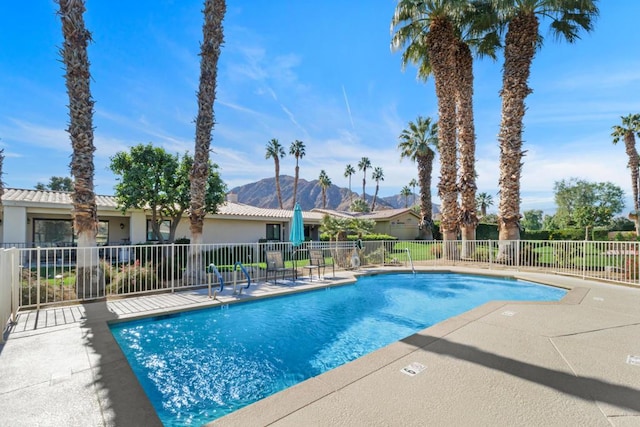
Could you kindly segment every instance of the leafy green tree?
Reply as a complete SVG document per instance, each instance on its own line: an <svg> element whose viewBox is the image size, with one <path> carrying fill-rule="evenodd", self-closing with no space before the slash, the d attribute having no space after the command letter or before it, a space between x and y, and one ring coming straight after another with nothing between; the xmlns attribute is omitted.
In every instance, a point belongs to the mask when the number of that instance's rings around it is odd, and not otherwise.
<svg viewBox="0 0 640 427"><path fill-rule="evenodd" d="M551 215L547 214L548 215L544 215L543 222L543 230L556 230L560 229L560 226L559 226L555 215Z"/></svg>
<svg viewBox="0 0 640 427"><path fill-rule="evenodd" d="M405 186L401 189L400 194L400 195L404 197L405 201L405 208L408 208L408 197L412 194L411 189L407 186Z"/></svg>
<svg viewBox="0 0 640 427"><path fill-rule="evenodd" d="M592 221L591 225L607 225L616 213L620 213L624 207L624 193L621 188L609 182L597 183L588 182L577 178L571 178L567 180L558 181L554 185L554 193L557 210L555 217L556 221L560 227L585 226L588 221Z"/></svg>
<svg viewBox="0 0 640 427"><path fill-rule="evenodd" d="M609 225L609 229L612 231L635 231L635 223L627 218L623 217L624 216L620 216L612 219Z"/></svg>
<svg viewBox="0 0 640 427"><path fill-rule="evenodd" d="M43 191L45 190L58 191L64 191L69 192L73 191L73 180L69 177L51 176L48 184L38 183L36 184L35 189Z"/></svg>
<svg viewBox="0 0 640 427"><path fill-rule="evenodd" d="M527 230L541 230L543 225L543 210L538 210L533 209L529 210L523 212L522 226Z"/></svg>
<svg viewBox="0 0 640 427"><path fill-rule="evenodd" d="M163 148L155 147L150 144L140 144L131 148L129 152L124 151L116 153L111 159L110 169L117 175L118 182L115 187L115 196L120 210L137 209L149 210L151 214L151 222L153 233L160 243L166 243L160 231L160 226L164 220L171 220L170 233L167 242L174 242L175 232L180 221L190 204L190 184L189 175L193 165L193 158L187 153L182 156L169 154ZM208 176L205 192L205 210L209 213L215 213L218 206L224 202L226 188L217 171L217 165L210 162L209 166L210 172Z"/></svg>
<svg viewBox="0 0 640 427"><path fill-rule="evenodd" d="M368 204L361 199L359 198L352 202L349 208L350 212L358 212L365 213L370 212L370 210Z"/></svg>
<svg viewBox="0 0 640 427"><path fill-rule="evenodd" d="M379 190L379 183L380 181L384 181L384 173L382 168L380 167L375 167L373 172L372 174L372 178L376 183L376 187L372 203L371 211L374 211Z"/></svg>

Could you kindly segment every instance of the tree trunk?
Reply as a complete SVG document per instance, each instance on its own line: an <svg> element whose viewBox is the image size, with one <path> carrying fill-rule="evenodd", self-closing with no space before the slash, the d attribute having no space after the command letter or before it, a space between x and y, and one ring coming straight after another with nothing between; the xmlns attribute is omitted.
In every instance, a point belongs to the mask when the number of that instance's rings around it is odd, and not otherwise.
<svg viewBox="0 0 640 427"><path fill-rule="evenodd" d="M456 40L453 27L447 19L441 18L432 20L427 42L429 57L431 61L434 76L438 107L439 118L438 123L438 132L441 176L438 188L439 195L442 202L441 207L442 218L440 225L446 249L442 252L444 256L449 259L457 257L457 253L452 246L446 245L446 241L457 239L457 222L458 214L457 165L456 158L457 154L456 139L456 91L451 82L455 82L455 52Z"/></svg>
<svg viewBox="0 0 640 427"><path fill-rule="evenodd" d="M462 246L461 258L472 259L475 251L476 229L478 222L476 211L476 192L477 188L475 180L475 132L473 112L473 61L470 49L465 42L458 41L458 48L456 52L457 88L456 94L457 114L457 123L460 157L460 179L458 187L461 194L461 207L458 217L458 222L461 228Z"/></svg>
<svg viewBox="0 0 640 427"><path fill-rule="evenodd" d="M433 240L433 227L431 190L432 172L434 157L434 152L429 150L426 155L417 155L418 174L418 178L420 182L420 208L421 222L419 228L418 240Z"/></svg>
<svg viewBox="0 0 640 427"><path fill-rule="evenodd" d="M534 13L521 13L510 22L505 39L505 60L503 68L502 107L502 119L498 138L500 146L500 176L499 180L500 196L498 217L500 240L520 240L519 221L521 217L520 212L520 181L523 155L522 144L523 119L525 112L525 99L531 91L528 85L531 64L534 56L538 35L538 20ZM512 263L515 252L507 245L501 245L497 261Z"/></svg>
<svg viewBox="0 0 640 427"><path fill-rule="evenodd" d="M297 159L296 158L295 175L294 181L293 196L292 209L296 208L295 207L297 196L297 191L299 176L299 168Z"/></svg>
<svg viewBox="0 0 640 427"><path fill-rule="evenodd" d="M279 175L280 170L278 155L274 156L275 170L275 181L277 197L280 209L283 209L283 205L281 191Z"/></svg>
<svg viewBox="0 0 640 427"><path fill-rule="evenodd" d="M628 166L631 172L634 214L636 214L635 225L636 236L640 235L640 231L638 225L637 215L639 207L638 183L639 175L638 177L639 156L635 144L635 137L633 131L627 131L624 136L625 148L629 159Z"/></svg>
<svg viewBox="0 0 640 427"><path fill-rule="evenodd" d="M377 183L372 203L371 213L372 212L376 209L375 208L377 196L379 190L379 186Z"/></svg>
<svg viewBox="0 0 640 427"><path fill-rule="evenodd" d="M89 60L87 50L88 45L91 40L91 34L85 27L83 16L85 9L84 0L57 0L59 5L59 15L61 19L64 39L61 52L65 70L66 87L69 99L69 113L70 121L68 129L73 150L70 167L74 182L74 190L72 194L74 230L77 234L76 278L77 294L80 298L90 298L104 296L104 287L100 286L98 258L95 248L98 223L97 218L97 209L94 190L94 169L93 154L95 150L93 139L93 110L94 102L91 98Z"/></svg>
<svg viewBox="0 0 640 427"><path fill-rule="evenodd" d="M216 96L217 74L217 66L220 53L220 49L224 39L222 23L226 10L225 0L205 0L204 9L203 39L201 46L200 78L198 96L198 112L196 120L195 151L193 165L190 174L190 209L189 214L191 238L191 251L188 271L185 275L191 284L204 283L204 268L198 245L203 242L203 223L206 215L205 204L206 186L209 174L209 157L212 131L214 123L214 113L213 108Z"/></svg>

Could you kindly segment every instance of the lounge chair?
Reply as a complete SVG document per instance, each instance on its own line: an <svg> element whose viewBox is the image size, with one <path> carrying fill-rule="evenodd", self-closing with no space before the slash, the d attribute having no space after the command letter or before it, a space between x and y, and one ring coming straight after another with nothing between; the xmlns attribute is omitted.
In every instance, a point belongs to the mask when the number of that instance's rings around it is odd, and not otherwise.
<svg viewBox="0 0 640 427"><path fill-rule="evenodd" d="M269 281L269 275L273 272L274 279L274 283L277 283L277 278L278 274L282 274L283 281L286 275L290 275L295 282L296 278L296 270L292 268L286 268L280 251L265 251L267 267L266 272L266 280Z"/></svg>

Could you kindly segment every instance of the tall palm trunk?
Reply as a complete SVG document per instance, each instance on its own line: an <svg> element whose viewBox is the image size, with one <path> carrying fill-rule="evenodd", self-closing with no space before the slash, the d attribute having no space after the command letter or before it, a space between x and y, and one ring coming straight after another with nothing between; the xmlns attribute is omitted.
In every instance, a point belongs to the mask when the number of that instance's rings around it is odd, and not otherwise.
<svg viewBox="0 0 640 427"><path fill-rule="evenodd" d="M280 180L279 176L280 172L279 158L276 156L274 157L275 171L275 179L276 191L280 210L281 209L283 209L283 205L281 193Z"/></svg>
<svg viewBox="0 0 640 427"><path fill-rule="evenodd" d="M298 159L296 156L295 176L294 180L293 197L292 208L296 208L295 207L297 196L297 191L299 176L299 172Z"/></svg>
<svg viewBox="0 0 640 427"><path fill-rule="evenodd" d="M433 163L435 155L434 151L428 150L426 155L422 156L422 155L417 156L418 176L420 183L420 199L421 221L421 227L419 230L419 239L424 240L433 240L433 230L432 207L431 191L432 171Z"/></svg>
<svg viewBox="0 0 640 427"><path fill-rule="evenodd" d="M206 213L205 205L206 185L210 171L209 166L209 157L212 131L214 123L214 113L213 108L216 96L217 74L217 66L220 53L220 49L224 39L222 23L226 9L225 0L205 0L203 13L204 17L203 32L203 40L200 47L201 49L200 78L198 96L198 112L196 120L195 150L192 168L190 174L190 208L189 212L191 241L192 246L203 243L203 224ZM187 280L194 284L202 282L201 275L204 269L201 263L201 257L198 249L193 249L191 255L191 264Z"/></svg>
<svg viewBox="0 0 640 427"><path fill-rule="evenodd" d="M365 168L363 173L362 188L362 200L366 202L366 195L365 191L366 181L366 170Z"/></svg>
<svg viewBox="0 0 640 427"><path fill-rule="evenodd" d="M638 185L639 173L638 169L639 165L639 158L635 143L635 136L633 131L627 131L624 135L625 148L629 159L628 166L631 172L633 199L634 212L629 215L629 218L634 221L635 226L636 236L640 235L640 228L639 224L640 220L638 211L639 207L638 194Z"/></svg>
<svg viewBox="0 0 640 427"><path fill-rule="evenodd" d="M629 159L628 166L631 172L632 184L633 199L634 211L636 211L636 215L639 208L638 193L638 176L639 156L636 147L635 137L633 131L626 131L624 137L625 148Z"/></svg>
<svg viewBox="0 0 640 427"><path fill-rule="evenodd" d="M72 194L74 230L77 234L77 268L76 281L78 296L86 297L104 296L104 288L99 286L99 272L97 252L95 248L98 223L96 200L94 190L94 169L93 154L95 150L93 139L93 112L94 102L91 96L90 85L91 79L87 49L92 34L85 28L83 15L86 10L84 0L57 0L59 7L58 14L61 18L64 41L61 53L65 69L66 86L69 99L69 114L70 120L68 130L73 150L72 159L70 164L71 174L74 179L74 190Z"/></svg>
<svg viewBox="0 0 640 427"><path fill-rule="evenodd" d="M498 217L499 241L514 241L520 239L520 182L523 152L522 144L523 119L525 112L525 99L532 90L527 86L531 65L535 52L538 35L538 19L534 13L520 13L509 24L505 40L505 60L503 68L502 107L502 119L498 138L500 146L500 176L499 180L500 196ZM516 250L517 242L511 244L501 244L498 256L500 262L514 262L517 258Z"/></svg>
<svg viewBox="0 0 640 427"><path fill-rule="evenodd" d="M427 38L428 53L431 61L434 76L436 93L438 100L438 132L441 176L438 188L440 198L442 202L442 211L441 229L445 246L443 254L447 259L457 258L457 249L453 243L457 237L458 203L457 199L456 130L456 91L451 82L455 82L455 58L454 54L456 40L452 24L444 18L433 19Z"/></svg>
<svg viewBox="0 0 640 427"><path fill-rule="evenodd" d="M468 44L458 40L458 48L456 52L456 68L458 78L456 84L457 123L460 158L460 179L458 187L461 194L461 207L458 220L461 229L462 243L462 258L472 258L474 253L473 242L476 238L476 227L478 223L476 212L476 192L477 188L475 180L475 135L473 111L473 59Z"/></svg>
<svg viewBox="0 0 640 427"><path fill-rule="evenodd" d="M375 192L374 191L374 196L372 202L371 212L373 212L375 209L377 197L379 190L379 185L377 182Z"/></svg>

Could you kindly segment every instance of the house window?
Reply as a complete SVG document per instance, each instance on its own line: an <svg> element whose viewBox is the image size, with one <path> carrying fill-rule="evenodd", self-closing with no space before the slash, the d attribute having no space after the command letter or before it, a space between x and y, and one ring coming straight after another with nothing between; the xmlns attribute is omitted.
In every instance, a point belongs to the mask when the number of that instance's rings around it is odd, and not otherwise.
<svg viewBox="0 0 640 427"><path fill-rule="evenodd" d="M33 241L35 246L46 246L51 245L66 246L74 243L74 239L73 224L71 220L43 219L34 219L33 224Z"/></svg>
<svg viewBox="0 0 640 427"><path fill-rule="evenodd" d="M160 224L160 233L162 236L163 240L168 240L170 233L171 220L163 220ZM147 220L147 228L146 233L147 237L147 241L157 241L159 240L155 235L153 231L152 222L151 220Z"/></svg>
<svg viewBox="0 0 640 427"><path fill-rule="evenodd" d="M281 225L279 224L267 224L266 227L266 238L267 240L271 240L280 241L281 231Z"/></svg>
<svg viewBox="0 0 640 427"><path fill-rule="evenodd" d="M40 245L45 246L49 245L64 246L69 246L74 245L77 239L77 235L74 230L72 220L54 219L34 219L34 228L33 241L36 246ZM106 245L108 242L108 235L109 225L108 221L98 221L98 231L95 242L99 245Z"/></svg>
<svg viewBox="0 0 640 427"><path fill-rule="evenodd" d="M99 221L98 224L98 231L96 237L96 242L98 246L104 246L108 245L109 241L109 222L107 221Z"/></svg>

